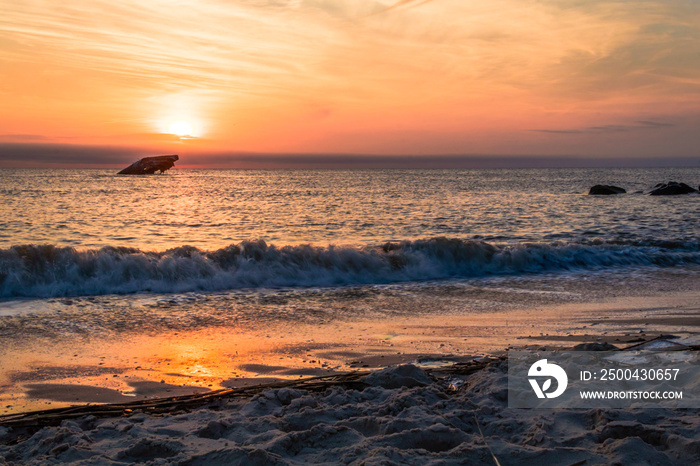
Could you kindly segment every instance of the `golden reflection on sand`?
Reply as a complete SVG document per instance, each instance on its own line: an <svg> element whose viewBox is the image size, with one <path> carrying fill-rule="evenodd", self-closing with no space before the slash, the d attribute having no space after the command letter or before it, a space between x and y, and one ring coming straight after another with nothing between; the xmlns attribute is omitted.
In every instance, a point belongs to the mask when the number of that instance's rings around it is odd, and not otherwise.
<svg viewBox="0 0 700 466"><path fill-rule="evenodd" d="M509 347L569 346L581 342L609 342L616 345L665 333L697 335L699 319L697 292L654 298L626 298L598 304L579 304L522 310L458 315L333 322L323 324L279 323L260 332L233 327L211 327L203 330L128 336L121 339L87 339L83 341L39 342L4 349L3 364L0 368L0 414L89 403L119 402L178 395L227 387L234 387L360 369L370 369L403 362L453 361L505 350Z"/></svg>

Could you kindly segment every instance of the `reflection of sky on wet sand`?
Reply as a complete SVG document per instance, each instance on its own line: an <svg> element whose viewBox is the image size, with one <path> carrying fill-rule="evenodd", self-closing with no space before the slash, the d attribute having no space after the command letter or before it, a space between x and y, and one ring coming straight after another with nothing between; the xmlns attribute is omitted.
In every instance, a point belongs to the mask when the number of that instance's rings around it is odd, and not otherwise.
<svg viewBox="0 0 700 466"><path fill-rule="evenodd" d="M3 367L1 375L5 394L0 403L13 406L8 411L35 409L62 406L66 396L46 390L34 390L33 395L42 395L42 399L29 399L20 394L29 384L54 383L96 386L115 391L113 401L125 401L121 395L138 397L133 383L145 381L163 382L163 389L151 395L172 396L174 387L186 386L213 389L248 385L279 379L289 380L370 366L375 367L406 359L411 360L418 354L461 354L461 330L428 323L397 320L393 322L373 322L331 323L320 325L296 324L293 328L283 325L260 332L226 327L218 327L201 330L130 337L124 340L63 342L52 347L17 347L6 356L13 363ZM76 396L83 398L74 402L105 402L82 389ZM478 326L479 334L484 332L483 326Z"/></svg>
<svg viewBox="0 0 700 466"><path fill-rule="evenodd" d="M563 344L573 341L596 341L602 336L614 343L625 335L637 334L640 328L648 330L640 320L639 309L645 307L659 316L686 315L698 297L692 294L675 298L620 300L604 304L575 304L452 316L396 316L382 320L333 321L322 324L297 322L293 327L283 322L258 330L221 326L202 329L128 336L120 338L62 340L50 346L39 341L16 344L5 349L0 376L2 414L85 403L133 401L146 398L182 395L204 390L250 385L358 369L366 369L418 359L429 365L440 359L455 360L515 346ZM688 332L673 320L666 325L655 326L653 331ZM591 325L591 309L596 309L598 324Z"/></svg>

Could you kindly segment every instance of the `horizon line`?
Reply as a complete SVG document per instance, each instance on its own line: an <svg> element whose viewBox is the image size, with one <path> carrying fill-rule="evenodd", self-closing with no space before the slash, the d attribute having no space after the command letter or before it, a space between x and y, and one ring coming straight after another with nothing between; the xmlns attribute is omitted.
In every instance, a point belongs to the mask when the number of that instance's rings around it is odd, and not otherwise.
<svg viewBox="0 0 700 466"><path fill-rule="evenodd" d="M379 169L400 168L424 169L525 168L679 168L700 167L700 156L669 156L663 157L598 154L493 154L475 153L453 154L393 154L327 153L215 151L176 151L171 147L164 151L150 150L133 147L101 146L96 145L0 143L0 168L122 168L144 157L177 153L181 157L177 168L224 169L249 168L253 169L272 168L282 169L345 168L375 168Z"/></svg>

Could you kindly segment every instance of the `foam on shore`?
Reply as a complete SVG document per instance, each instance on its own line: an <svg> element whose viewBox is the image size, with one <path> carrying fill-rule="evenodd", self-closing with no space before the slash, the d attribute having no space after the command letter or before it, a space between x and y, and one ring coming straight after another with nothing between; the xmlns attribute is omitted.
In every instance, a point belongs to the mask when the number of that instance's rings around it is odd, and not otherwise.
<svg viewBox="0 0 700 466"><path fill-rule="evenodd" d="M700 264L700 243L676 241L613 242L595 241L583 243L528 243L500 245L459 239L436 238L432 239L396 242L374 247L356 247L274 246L261 241L248 241L211 251L185 246L158 252L147 252L132 248L118 247L84 250L48 245L26 245L0 250L0 299L117 294L144 292L170 293L268 287L356 285L499 275L515 275L576 270L600 270L615 267L669 266Z"/></svg>

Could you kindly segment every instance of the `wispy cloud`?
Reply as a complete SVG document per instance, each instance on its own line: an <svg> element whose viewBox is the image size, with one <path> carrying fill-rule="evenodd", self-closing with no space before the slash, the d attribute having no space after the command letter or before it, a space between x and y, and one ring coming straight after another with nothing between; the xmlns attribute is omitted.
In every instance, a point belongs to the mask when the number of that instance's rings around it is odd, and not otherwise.
<svg viewBox="0 0 700 466"><path fill-rule="evenodd" d="M546 143L531 133L598 134L619 135L648 129L664 135L675 117L699 112L700 98L700 3L681 0L630 2L547 0L495 0L488 2L466 2L462 0L225 0L173 1L101 0L62 2L37 0L0 3L0 59L4 63L0 95L0 123L7 134L36 134L51 138L70 136L92 141L110 136L120 145L124 134L162 133L166 118L190 118L202 128L207 144L256 151L352 150L361 140L363 152L389 152L417 147L454 152L544 151ZM630 123L600 125L598 121Z"/></svg>
<svg viewBox="0 0 700 466"><path fill-rule="evenodd" d="M652 130L675 127L676 125L672 123L652 121L647 120L645 121L638 121L634 124L623 125L617 124L611 124L595 126L591 126L583 128L571 129L535 129L530 131L558 134L582 134L586 133L590 134L619 133L624 133L632 131L648 130L652 128Z"/></svg>
<svg viewBox="0 0 700 466"><path fill-rule="evenodd" d="M637 123L643 127L656 127L660 128L671 127L677 126L676 125L672 123L644 120L646 121L638 121Z"/></svg>
<svg viewBox="0 0 700 466"><path fill-rule="evenodd" d="M0 134L0 141L5 142L39 142L48 140L48 138L42 135L32 134Z"/></svg>
<svg viewBox="0 0 700 466"><path fill-rule="evenodd" d="M2 57L18 63L34 61L74 68L121 77L129 85L140 88L176 91L195 89L218 90L255 95L281 91L286 82L308 78L308 62L318 56L318 49L327 46L315 36L334 35L333 31L326 25L312 32L305 29L310 25L305 20L291 16L289 4L284 9L272 3L254 4L207 1L195 2L172 2L157 0L146 2L127 1L115 2L98 1L62 5L47 1L20 3L15 8L5 12L0 20L0 32L14 39L11 46L3 49Z"/></svg>
<svg viewBox="0 0 700 466"><path fill-rule="evenodd" d="M434 0L400 0L390 5L378 9L378 10L370 14L375 15L385 13L398 8L410 8L420 6L430 2Z"/></svg>

